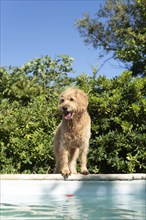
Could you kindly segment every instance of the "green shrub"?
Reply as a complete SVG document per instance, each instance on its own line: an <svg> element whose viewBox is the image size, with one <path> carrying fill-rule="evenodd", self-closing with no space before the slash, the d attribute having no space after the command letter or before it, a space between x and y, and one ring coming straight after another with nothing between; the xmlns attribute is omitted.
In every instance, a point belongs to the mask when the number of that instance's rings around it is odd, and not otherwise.
<svg viewBox="0 0 146 220"><path fill-rule="evenodd" d="M92 120L92 134L90 151L89 156L89 166L90 172L111 173L122 173L145 172L146 168L145 160L146 156L146 120L145 122L146 114L146 101L145 97L146 91L146 78L138 78L140 77L133 78L131 72L125 72L119 76L113 79L108 79L105 77L99 77L94 82L93 88L89 95L89 110Z"/></svg>
<svg viewBox="0 0 146 220"><path fill-rule="evenodd" d="M40 58L34 60L19 68L18 67L12 68L1 68L0 73L1 77L0 84L1 95L0 100L1 101L0 108L0 134L1 156L1 173L41 173L52 172L54 168L54 159L52 145L53 133L59 121L60 117L58 110L58 96L64 85L72 83L73 79L67 78L67 73L71 71L72 58L65 56L59 56L56 60L52 61L49 57Z"/></svg>
<svg viewBox="0 0 146 220"><path fill-rule="evenodd" d="M146 168L145 162L146 154L146 125L145 121L146 115L146 78L133 77L131 72L125 72L118 77L112 79L108 79L104 76L94 77L90 77L84 74L75 78L69 77L69 73L73 71L71 67L73 59L67 56L63 55L53 60L49 57L45 57L36 59L19 68L18 67L10 68L0 68L0 135L1 157L1 173L52 173L54 168L53 141L53 134L56 127L61 119L60 113L58 109L58 96L62 90L68 86L75 86L85 91L89 97L89 111L92 121L92 134L90 142L90 148L88 158L88 168L91 173L118 173L145 172Z"/></svg>

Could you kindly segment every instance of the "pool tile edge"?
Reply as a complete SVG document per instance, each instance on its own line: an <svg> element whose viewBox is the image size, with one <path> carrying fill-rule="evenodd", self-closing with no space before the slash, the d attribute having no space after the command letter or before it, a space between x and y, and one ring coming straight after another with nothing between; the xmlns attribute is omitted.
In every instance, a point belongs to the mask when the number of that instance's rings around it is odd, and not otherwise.
<svg viewBox="0 0 146 220"><path fill-rule="evenodd" d="M70 176L69 176L67 180L72 181L91 181L89 180L95 181L93 180L104 181L125 180L146 180L146 173L136 173L132 174L90 174L86 176L85 175L77 174L73 174ZM64 178L59 174L1 174L0 177L1 180L64 180Z"/></svg>

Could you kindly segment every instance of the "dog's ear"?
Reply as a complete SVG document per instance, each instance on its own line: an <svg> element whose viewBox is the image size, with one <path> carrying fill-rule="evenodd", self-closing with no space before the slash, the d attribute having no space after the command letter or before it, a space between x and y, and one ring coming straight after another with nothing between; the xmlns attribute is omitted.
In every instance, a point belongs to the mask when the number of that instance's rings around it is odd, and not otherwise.
<svg viewBox="0 0 146 220"><path fill-rule="evenodd" d="M88 98L87 94L86 94L82 91L81 90L77 90L76 94L79 106L80 111L86 111L88 106Z"/></svg>

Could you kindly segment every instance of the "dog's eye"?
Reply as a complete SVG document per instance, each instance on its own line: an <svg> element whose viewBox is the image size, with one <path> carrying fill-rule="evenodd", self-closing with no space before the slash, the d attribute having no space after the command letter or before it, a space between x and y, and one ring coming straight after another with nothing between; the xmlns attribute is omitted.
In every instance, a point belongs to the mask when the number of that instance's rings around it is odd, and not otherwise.
<svg viewBox="0 0 146 220"><path fill-rule="evenodd" d="M70 101L74 101L75 99L74 98L70 98Z"/></svg>
<svg viewBox="0 0 146 220"><path fill-rule="evenodd" d="M60 99L60 103L63 103L64 101L64 99Z"/></svg>

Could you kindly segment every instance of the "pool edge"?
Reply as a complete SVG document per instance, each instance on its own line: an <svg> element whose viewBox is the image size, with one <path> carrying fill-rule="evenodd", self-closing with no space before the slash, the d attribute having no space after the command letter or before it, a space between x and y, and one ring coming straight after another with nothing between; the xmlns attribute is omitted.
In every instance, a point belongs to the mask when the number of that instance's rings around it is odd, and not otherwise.
<svg viewBox="0 0 146 220"><path fill-rule="evenodd" d="M67 180L72 181L91 181L89 180L96 181L104 181L125 180L146 180L146 173L135 173L131 174L90 174L86 176L81 174L73 174L70 176L69 176ZM61 174L0 174L0 180L64 180L64 179Z"/></svg>

